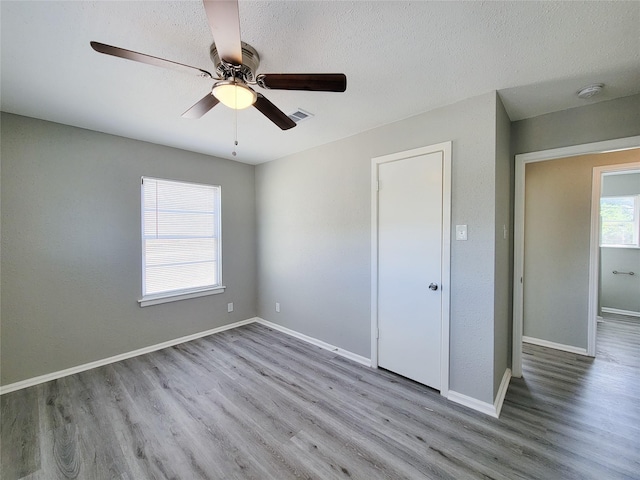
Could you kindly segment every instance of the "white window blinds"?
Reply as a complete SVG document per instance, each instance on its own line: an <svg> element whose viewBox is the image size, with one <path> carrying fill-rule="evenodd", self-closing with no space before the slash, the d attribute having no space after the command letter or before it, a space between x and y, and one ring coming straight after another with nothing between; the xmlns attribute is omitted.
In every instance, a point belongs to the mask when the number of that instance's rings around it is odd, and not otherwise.
<svg viewBox="0 0 640 480"><path fill-rule="evenodd" d="M142 205L143 297L180 294L194 292L221 286L220 251L220 223L221 211L219 186L197 184L142 177Z"/></svg>

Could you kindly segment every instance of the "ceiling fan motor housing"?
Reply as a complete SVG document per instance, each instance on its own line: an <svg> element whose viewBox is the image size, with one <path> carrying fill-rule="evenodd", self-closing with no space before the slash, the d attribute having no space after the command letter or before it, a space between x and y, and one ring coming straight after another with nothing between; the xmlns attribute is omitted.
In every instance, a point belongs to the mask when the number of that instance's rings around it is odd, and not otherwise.
<svg viewBox="0 0 640 480"><path fill-rule="evenodd" d="M240 75L244 81L249 82L255 81L256 72L260 63L260 59L256 50L250 45L244 42L241 43L242 55L242 60L243 64L239 67ZM210 57L214 64L216 73L223 78L228 78L231 76L237 76L229 66L222 61L218 53L215 43L213 43L210 48Z"/></svg>

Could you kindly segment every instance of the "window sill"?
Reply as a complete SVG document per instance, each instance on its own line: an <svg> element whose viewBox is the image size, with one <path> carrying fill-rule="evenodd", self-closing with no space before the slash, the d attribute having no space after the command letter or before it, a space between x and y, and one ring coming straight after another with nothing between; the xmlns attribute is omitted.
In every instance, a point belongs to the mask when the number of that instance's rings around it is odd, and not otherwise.
<svg viewBox="0 0 640 480"><path fill-rule="evenodd" d="M602 245L599 247L604 248L623 249L640 249L640 247L639 246L631 245Z"/></svg>
<svg viewBox="0 0 640 480"><path fill-rule="evenodd" d="M226 287L224 286L210 288L186 293L171 293L142 297L144 298L137 300L141 307L143 307L182 300L223 293Z"/></svg>

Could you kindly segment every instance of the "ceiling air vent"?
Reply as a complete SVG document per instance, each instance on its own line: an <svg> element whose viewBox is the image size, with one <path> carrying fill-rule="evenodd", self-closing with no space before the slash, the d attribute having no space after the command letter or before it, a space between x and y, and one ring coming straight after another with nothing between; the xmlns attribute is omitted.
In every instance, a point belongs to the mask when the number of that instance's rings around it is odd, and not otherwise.
<svg viewBox="0 0 640 480"><path fill-rule="evenodd" d="M288 115L289 118L297 124L304 120L306 120L314 116L314 115L309 112L303 110L299 108L298 110Z"/></svg>

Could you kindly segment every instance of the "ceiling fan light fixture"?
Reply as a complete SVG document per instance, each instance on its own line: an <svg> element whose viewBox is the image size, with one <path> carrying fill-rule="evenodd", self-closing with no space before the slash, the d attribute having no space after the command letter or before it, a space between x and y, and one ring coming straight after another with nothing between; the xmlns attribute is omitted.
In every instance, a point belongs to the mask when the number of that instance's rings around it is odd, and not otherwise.
<svg viewBox="0 0 640 480"><path fill-rule="evenodd" d="M257 94L245 84L236 80L227 80L225 81L219 82L212 88L212 93L221 103L230 108L238 110L247 108L255 103L257 99Z"/></svg>

